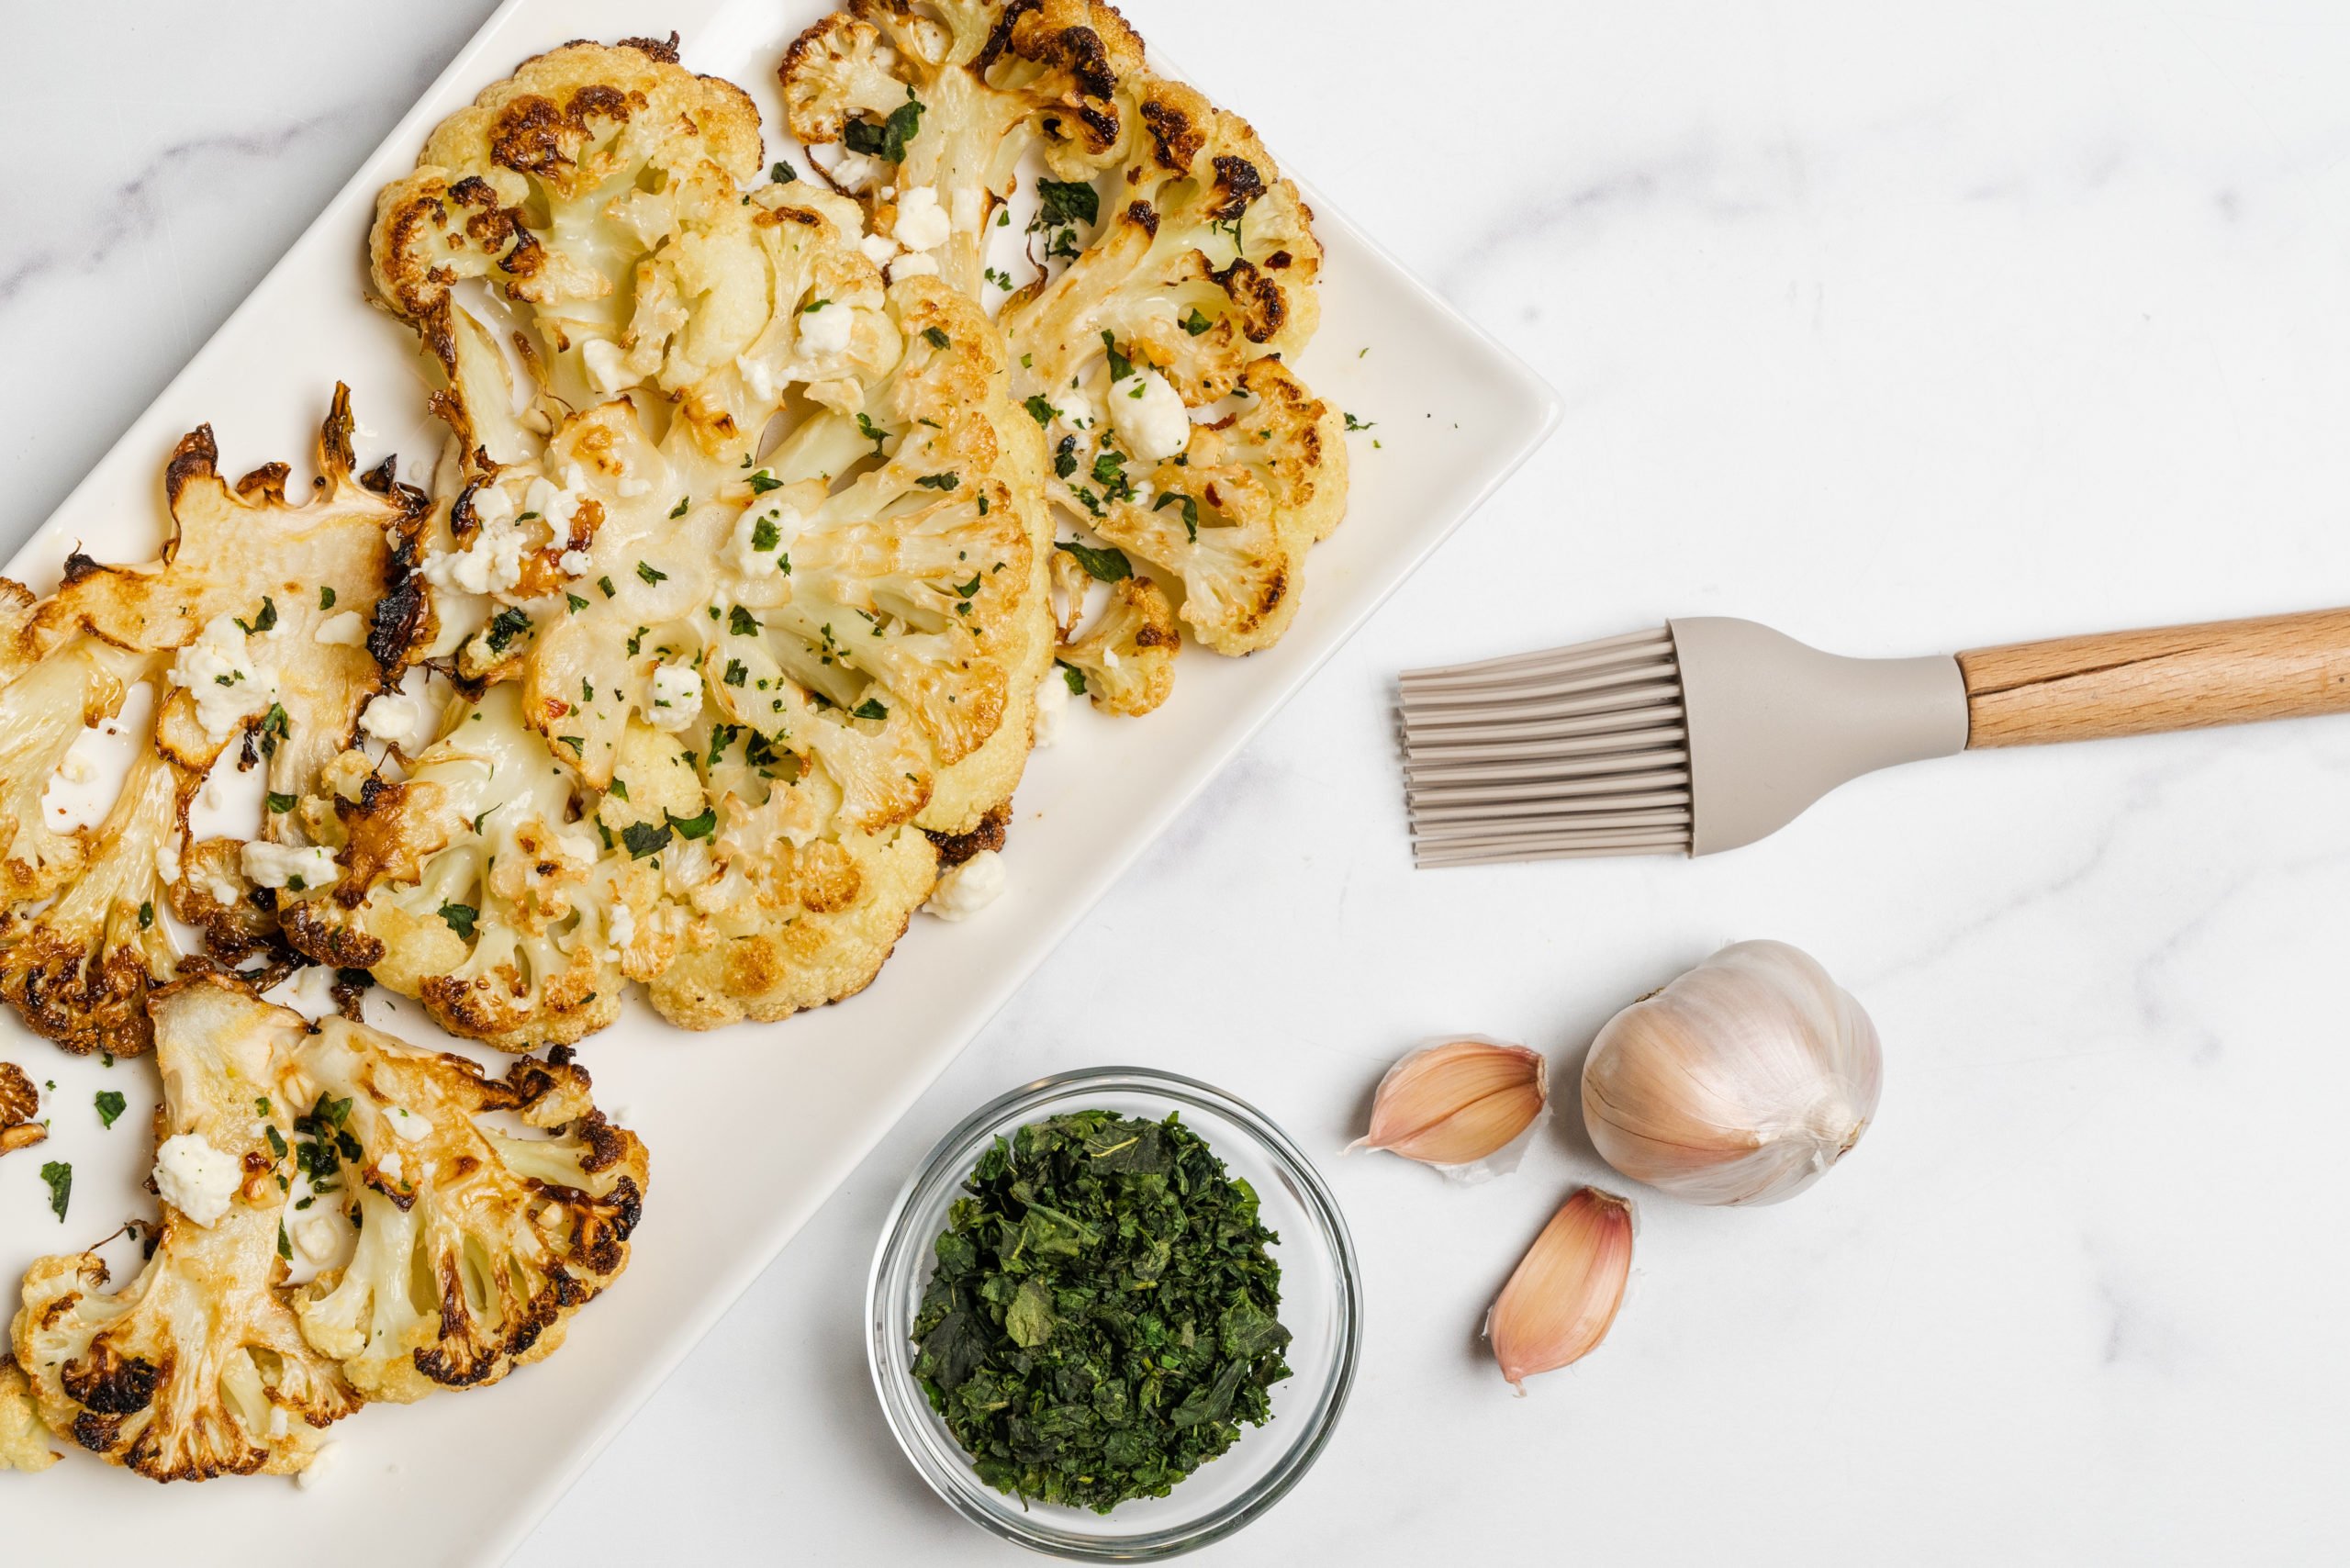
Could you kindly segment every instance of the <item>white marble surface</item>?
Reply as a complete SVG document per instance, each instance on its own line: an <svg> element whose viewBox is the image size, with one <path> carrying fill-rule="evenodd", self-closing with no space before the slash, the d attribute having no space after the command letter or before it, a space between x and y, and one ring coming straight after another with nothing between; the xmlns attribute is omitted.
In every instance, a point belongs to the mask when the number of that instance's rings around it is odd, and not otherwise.
<svg viewBox="0 0 2350 1568"><path fill-rule="evenodd" d="M2350 925L2350 721L1953 761L1864 782L1768 844L1721 859L1414 874L1404 858L1384 706L1393 669L1652 624L1671 613L1746 612L1849 653L1914 653L2026 635L2336 603L2350 594L2350 25L2328 5L1497 4L1466 14L1372 0L1131 0L1138 25L1400 256L1550 376L1569 403L1563 431L1248 751L902 1123L607 1453L516 1562L1013 1562L923 1492L880 1426L857 1347L857 1305L878 1223L912 1161L971 1103L1034 1073L1115 1058L1165 1064L1228 1085L1334 1156L1391 1054L1438 1028L1512 1034L1552 1051L1562 1080L1605 1015L1726 938L1773 935L1814 949L1873 1009L1890 1055L1882 1118L1847 1168L1789 1207L1719 1214L1644 1200L1634 1294L1601 1353L1512 1400L1474 1338L1484 1304L1565 1187L1600 1170L1563 1129L1515 1178L1466 1193L1391 1159L1331 1160L1369 1275L1370 1334L1357 1398L1323 1464L1279 1510L1203 1562L1739 1560L1794 1563L2336 1562L2350 1546L2350 1367L2339 1327L2350 1253L2334 1185L2350 1065L2339 992ZM487 10L482 0L361 8L137 2L12 17L11 222L0 227L0 544L28 533L255 281Z"/></svg>

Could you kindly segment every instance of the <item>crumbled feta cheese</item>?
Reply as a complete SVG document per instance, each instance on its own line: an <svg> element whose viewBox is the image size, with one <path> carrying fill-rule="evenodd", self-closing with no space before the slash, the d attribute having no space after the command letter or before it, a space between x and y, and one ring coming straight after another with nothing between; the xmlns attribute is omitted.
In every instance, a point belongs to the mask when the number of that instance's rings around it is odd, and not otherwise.
<svg viewBox="0 0 2350 1568"><path fill-rule="evenodd" d="M331 884L341 876L332 849L323 846L297 847L253 840L241 846L239 862L246 879L259 887L280 889L290 887L313 890Z"/></svg>
<svg viewBox="0 0 2350 1568"><path fill-rule="evenodd" d="M225 909L237 906L243 898L245 890L229 871L217 861L207 861L199 867L195 886L216 904Z"/></svg>
<svg viewBox="0 0 2350 1568"><path fill-rule="evenodd" d="M1185 451L1192 431L1188 412L1177 390L1157 370L1139 370L1139 386L1128 386L1124 379L1114 386L1109 399L1112 421L1124 445L1136 458L1147 463L1158 463Z"/></svg>
<svg viewBox="0 0 2350 1568"><path fill-rule="evenodd" d="M310 1456L308 1465L296 1473L297 1488L306 1491L314 1488L340 1461L341 1450L339 1442L330 1440L321 1444Z"/></svg>
<svg viewBox="0 0 2350 1568"><path fill-rule="evenodd" d="M432 1134L433 1127L428 1120L403 1107L392 1106L386 1112L386 1118L395 1134L402 1140L408 1142L420 1141Z"/></svg>
<svg viewBox="0 0 2350 1568"><path fill-rule="evenodd" d="M692 666L682 663L665 663L655 666L652 678L652 708L647 717L655 727L673 733L684 730L699 715L703 700L702 677Z"/></svg>
<svg viewBox="0 0 2350 1568"><path fill-rule="evenodd" d="M174 834L167 837L159 846L156 853L156 860L159 878L166 886L179 881L182 868L178 837Z"/></svg>
<svg viewBox="0 0 2350 1568"><path fill-rule="evenodd" d="M360 727L366 735L387 745L395 746L410 758L419 755L434 741L439 724L439 708L421 692L391 691L375 695L360 714Z"/></svg>
<svg viewBox="0 0 2350 1568"><path fill-rule="evenodd" d="M509 517L485 517L477 506L475 514L480 525L465 550L437 556L424 566L426 580L437 588L479 594L510 591L520 580L527 547L522 526ZM555 493L544 479L533 479L526 502L543 518L553 515L540 506L542 487L552 496Z"/></svg>
<svg viewBox="0 0 2350 1568"><path fill-rule="evenodd" d="M619 962L621 954L632 944L635 935L635 924L632 913L627 904L615 904L610 924L610 958L612 962Z"/></svg>
<svg viewBox="0 0 2350 1568"><path fill-rule="evenodd" d="M857 192L874 184L890 165L884 161L865 154L846 152L830 171L831 179L845 191Z"/></svg>
<svg viewBox="0 0 2350 1568"><path fill-rule="evenodd" d="M582 346L582 362L590 384L599 392L610 393L619 390L629 384L630 376L623 353L617 344L604 339L589 339Z"/></svg>
<svg viewBox="0 0 2350 1568"><path fill-rule="evenodd" d="M731 564L744 577L755 581L777 576L780 570L780 557L805 526L804 517L795 509L778 504L763 511L744 513L736 522L728 548ZM766 549L759 548L762 524L773 531L773 540Z"/></svg>
<svg viewBox="0 0 2350 1568"><path fill-rule="evenodd" d="M252 659L246 635L236 624L234 618L224 614L208 621L196 640L180 649L167 675L170 684L189 689L196 706L197 721L207 735L216 740L224 739L247 719L263 714L278 696L275 672Z"/></svg>
<svg viewBox="0 0 2350 1568"><path fill-rule="evenodd" d="M950 215L941 204L934 187L918 185L902 190L898 198L893 234L898 242L909 251L926 252L944 244L954 231Z"/></svg>
<svg viewBox="0 0 2350 1568"><path fill-rule="evenodd" d="M592 559L587 551L569 549L562 553L558 559L559 569L568 577L577 577L587 575L592 568Z"/></svg>
<svg viewBox="0 0 2350 1568"><path fill-rule="evenodd" d="M1001 856L994 850L981 850L941 876L925 909L931 915L952 922L963 920L994 902L1005 890L1007 876Z"/></svg>
<svg viewBox="0 0 2350 1568"><path fill-rule="evenodd" d="M1070 694L1062 671L1057 667L1048 670L1036 690L1033 733L1033 746L1038 750L1055 745L1066 715Z"/></svg>
<svg viewBox="0 0 2350 1568"><path fill-rule="evenodd" d="M554 527L567 527L577 507L579 498L574 493L584 481L579 470L575 466L569 470L562 486L544 476L532 477L525 490L523 510L547 521Z"/></svg>
<svg viewBox="0 0 2350 1568"><path fill-rule="evenodd" d="M822 308L804 310L798 316L797 330L800 347L811 354L827 355L844 353L850 347L854 334L853 312L849 307L835 301L826 304Z"/></svg>
<svg viewBox="0 0 2350 1568"><path fill-rule="evenodd" d="M511 521L517 512L510 497L494 485L479 485L472 492L470 507L476 522L486 525L493 522Z"/></svg>
<svg viewBox="0 0 2350 1568"><path fill-rule="evenodd" d="M746 389L755 399L764 402L774 399L779 386L775 369L766 362L747 355L738 355L735 364ZM801 318L804 337L805 316Z"/></svg>
<svg viewBox="0 0 2350 1568"><path fill-rule="evenodd" d="M153 1170L155 1184L163 1201L196 1225L209 1226L226 1215L243 1180L241 1162L196 1134L186 1133L169 1137L159 1147Z"/></svg>
<svg viewBox="0 0 2350 1568"><path fill-rule="evenodd" d="M322 644L357 646L364 644L366 634L366 621L356 610L346 610L332 616L320 623L316 633L316 640Z"/></svg>
<svg viewBox="0 0 2350 1568"><path fill-rule="evenodd" d="M288 1226L289 1239L293 1247L307 1262L322 1265L335 1255L344 1229L343 1224L329 1213L311 1213L297 1218Z"/></svg>
<svg viewBox="0 0 2350 1568"><path fill-rule="evenodd" d="M1097 422L1098 415L1091 400L1081 388L1072 386L1064 389L1055 397L1054 403L1062 423L1071 431L1087 431Z"/></svg>
<svg viewBox="0 0 2350 1568"><path fill-rule="evenodd" d="M404 1168L398 1152L396 1148L386 1152L375 1164L376 1172L386 1182L398 1183L404 1180Z"/></svg>
<svg viewBox="0 0 2350 1568"><path fill-rule="evenodd" d="M890 263L888 274L891 282L912 276L939 275L939 264L935 258L927 254L908 254L898 257Z"/></svg>
<svg viewBox="0 0 2350 1568"><path fill-rule="evenodd" d="M858 249L877 266L884 266L903 249L890 236L869 235L858 241Z"/></svg>

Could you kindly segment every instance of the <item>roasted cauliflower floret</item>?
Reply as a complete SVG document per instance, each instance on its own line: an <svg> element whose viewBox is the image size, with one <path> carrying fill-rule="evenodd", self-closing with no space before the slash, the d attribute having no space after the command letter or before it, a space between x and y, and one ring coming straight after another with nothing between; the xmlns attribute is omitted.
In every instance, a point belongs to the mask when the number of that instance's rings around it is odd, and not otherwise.
<svg viewBox="0 0 2350 1568"><path fill-rule="evenodd" d="M793 130L809 143L847 142L846 175L863 177L873 156L895 162L889 179L850 177L875 224L971 297L992 297L984 243L1024 153L1040 151L1047 166L1028 246L1036 274L1010 297L999 319L1018 362L1014 389L1049 437L1052 497L1066 515L1151 566L1197 639L1221 654L1243 655L1275 642L1294 615L1305 552L1338 521L1347 483L1340 420L1282 366L1314 334L1320 256L1308 209L1245 122L1148 70L1140 41L1110 6L1089 0L984 0L916 6L906 0L854 0L796 41L780 69ZM1120 711L1169 683L1162 678L1125 692Z"/></svg>
<svg viewBox="0 0 2350 1568"><path fill-rule="evenodd" d="M151 747L136 756L120 793L92 837L99 848L54 902L43 906L13 908L0 915L0 989L29 1026L77 1055L106 1050L119 1057L145 1054L152 1041L145 1006L149 986L174 975L182 954L157 911L169 907L172 889L162 871L180 829L181 773Z"/></svg>
<svg viewBox="0 0 2350 1568"><path fill-rule="evenodd" d="M1149 579L1128 577L1112 584L1110 601L1087 632L1060 648L1059 662L1080 674L1084 690L1097 706L1112 712L1133 715L1149 712L1164 700L1172 684L1173 662L1181 642L1168 601Z"/></svg>
<svg viewBox="0 0 2350 1568"><path fill-rule="evenodd" d="M1097 534L1173 577L1181 588L1181 617L1202 643L1220 653L1240 655L1271 644L1295 614L1304 555L1343 503L1343 488L1331 487L1326 454L1343 452L1339 416L1311 397L1277 359L1262 359L1242 371L1240 408L1214 423L1192 426L1181 464L1160 463L1139 490L1118 479L1098 498L1085 487L1073 487ZM1097 472L1119 465L1097 457Z"/></svg>
<svg viewBox="0 0 2350 1568"><path fill-rule="evenodd" d="M821 813L822 781L805 776L798 784L769 781L765 798L749 778L737 780L745 793L722 793L717 810L724 825L711 852L716 873L690 896L695 916L677 958L649 987L652 1002L670 1021L690 1028L709 1028L746 1018L767 1021L846 997L868 985L937 879L938 852L923 832L901 826L879 834L842 834L794 842L795 823Z"/></svg>
<svg viewBox="0 0 2350 1568"><path fill-rule="evenodd" d="M40 1420L38 1405L28 1381L10 1354L0 1354L0 1469L36 1473L53 1465L61 1456L50 1447L51 1435Z"/></svg>
<svg viewBox="0 0 2350 1568"><path fill-rule="evenodd" d="M0 916L0 988L32 1026L73 1050L134 1055L147 1049L146 988L175 974L182 956L159 912L170 910L203 928L216 956L235 959L269 934L274 890L330 872L284 805L313 787L325 762L352 742L358 714L404 644L414 606L403 558L425 498L394 483L388 467L355 477L347 394L340 387L321 432L313 496L297 505L285 496L286 466L270 464L232 486L220 476L208 427L182 440L164 476L173 532L156 563L110 566L76 555L56 593L27 605L13 592L0 670L17 671L0 689L0 764L14 825L6 872L10 906ZM145 679L162 696L115 801L95 827L63 834L39 823L40 790L86 725L121 714L129 688ZM271 804L245 839L185 845L187 800L224 751L238 767L263 767Z"/></svg>
<svg viewBox="0 0 2350 1568"><path fill-rule="evenodd" d="M247 993L229 980L205 976L154 994L156 1049L165 1093L157 1174L165 1197L155 1249L140 1274L117 1294L103 1294L107 1270L94 1252L42 1259L27 1273L11 1345L50 1430L153 1480L203 1480L224 1474L297 1472L309 1463L318 1430L352 1412L361 1401L331 1361L310 1349L280 1287L286 1190L276 1178L286 1163L275 1125L282 1071L306 1034L300 1016L277 1010L257 1029L238 1015Z"/></svg>
<svg viewBox="0 0 2350 1568"><path fill-rule="evenodd" d="M46 1140L48 1128L37 1119L40 1093L21 1068L11 1062L0 1061L0 1157L37 1145Z"/></svg>
<svg viewBox="0 0 2350 1568"><path fill-rule="evenodd" d="M1066 182L1088 181L1113 162L1129 135L1124 80L1143 66L1143 44L1112 8L1080 0L955 0L920 6L886 0L853 0L796 39L779 68L790 129L809 147L842 143L849 154L827 177L863 196L875 215L874 231L936 262L941 276L969 297L982 297L986 236L1027 151L1038 149L1051 175ZM947 213L952 231L934 242L908 216L932 204Z"/></svg>
<svg viewBox="0 0 2350 1568"><path fill-rule="evenodd" d="M534 58L437 128L420 158L417 173L380 193L370 255L374 282L384 298L410 319L426 317L461 278L496 278L517 301L581 316L602 312L609 340L630 280L625 264L600 264L594 238L607 225L661 234L671 192L701 180L744 186L757 178L763 149L756 108L734 84L683 71L673 48L638 39L615 46L575 42Z"/></svg>
<svg viewBox="0 0 2350 1568"><path fill-rule="evenodd" d="M855 221L855 208L816 191L758 184L761 145L756 111L736 86L684 71L667 49L642 41L616 47L576 42L532 60L435 131L415 173L382 192L371 245L375 284L394 311L413 322L450 383L442 411L456 430L471 475L535 455L536 437L565 412L632 387L655 388L712 461L747 455L794 384L819 398L895 358L896 343L873 315L878 279L834 231L834 220ZM462 279L496 280L532 325L532 414L516 420L503 353L451 292Z"/></svg>
<svg viewBox="0 0 2350 1568"><path fill-rule="evenodd" d="M394 991L419 998L443 1028L513 1051L579 1037L609 1023L618 1011L625 969L657 971L663 941L650 828L631 831L628 802L610 800L609 815L521 722L516 684L492 685L478 703L458 705L442 740L425 751L408 778L397 783L352 769L326 812L341 836L331 883L280 901L285 936L299 952L322 964L367 969ZM648 737L648 781L675 750Z"/></svg>
<svg viewBox="0 0 2350 1568"><path fill-rule="evenodd" d="M43 806L46 792L84 728L100 723L121 710L129 683L143 673L147 661L93 638L83 638L51 653L0 688L0 900L20 902L47 897L82 868L90 844L85 834L60 830L50 823ZM0 588L17 588L0 579Z"/></svg>
<svg viewBox="0 0 2350 1568"><path fill-rule="evenodd" d="M301 1331L312 1349L339 1361L350 1383L370 1399L408 1402L443 1389L483 1388L561 1345L571 1316L621 1274L649 1180L644 1146L594 1109L587 1071L565 1059L516 1061L501 1082L457 1057L417 1049L367 1027L330 1016L294 1055L286 1081L318 1122L333 1126L348 1174L340 1190L360 1225L355 1252L347 1265L323 1274L301 1294ZM502 1129L498 1114L510 1114L532 1133ZM282 1011L247 1001L246 1013L282 1015Z"/></svg>

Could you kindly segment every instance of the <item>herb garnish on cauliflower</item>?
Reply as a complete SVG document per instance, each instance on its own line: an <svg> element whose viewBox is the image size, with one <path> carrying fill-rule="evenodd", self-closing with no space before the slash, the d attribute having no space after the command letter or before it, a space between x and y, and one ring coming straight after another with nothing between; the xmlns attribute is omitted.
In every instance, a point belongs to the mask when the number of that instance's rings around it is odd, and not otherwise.
<svg viewBox="0 0 2350 1568"><path fill-rule="evenodd" d="M221 1016L247 996L231 980L207 975L155 993L155 1048L164 1084L162 1127L167 1142L186 1138L241 1172L218 1213L203 1224L166 1201L156 1247L140 1272L117 1294L103 1294L108 1271L95 1252L42 1259L28 1271L12 1328L13 1348L49 1428L116 1463L159 1481L209 1479L222 1474L297 1473L310 1462L318 1430L353 1412L361 1400L332 1361L308 1344L281 1285L287 1186L275 1178L283 1142L272 1107L282 1104L282 1075L306 1034L298 1014L269 1008L258 1025Z"/></svg>
<svg viewBox="0 0 2350 1568"><path fill-rule="evenodd" d="M0 912L0 989L32 1027L73 1051L138 1055L149 1047L146 989L173 977L184 956L160 912L168 910L202 929L212 954L233 962L269 938L276 888L302 879L285 871L256 883L244 868L299 864L330 876L290 808L352 737L359 711L402 654L414 601L404 562L424 497L394 482L389 465L355 476L347 392L340 386L320 434L313 495L297 503L285 495L286 466L273 463L231 484L220 475L208 426L182 440L164 475L173 533L155 563L106 566L77 554L67 562L64 584L45 599L0 582L0 826L6 910ZM86 726L115 717L142 680L162 698L113 804L95 826L62 832L41 820L42 791ZM187 843L187 803L214 762L264 769L269 809L245 839Z"/></svg>
<svg viewBox="0 0 2350 1568"><path fill-rule="evenodd" d="M1339 521L1347 486L1342 417L1310 393L1285 364L1313 336L1321 252L1307 207L1244 121L1147 69L1142 41L1111 6L1087 0L852 0L797 40L779 69L793 131L806 143L876 149L893 167L867 179L868 151L853 151L846 180L874 220L974 299L1011 288L999 317L1018 364L1014 389L1052 444L1051 494L1066 518L1112 545L1102 580L1125 579L1135 557L1156 572L1151 587L1203 645L1233 655L1274 643L1294 616L1305 553ZM1031 151L1044 161L1029 247L1035 276L1016 288L986 263L986 242ZM1151 678L1095 684L1095 700L1119 712L1143 712L1166 696L1172 672L1161 658ZM886 135L908 106L919 106L911 135ZM1122 590L1113 614L1131 615L1139 588ZM949 232L917 220L934 209L950 214Z"/></svg>
<svg viewBox="0 0 2350 1568"><path fill-rule="evenodd" d="M851 993L871 979L936 876L928 833L965 833L1008 802L1031 744L1035 690L1051 658L1040 432L1012 399L1004 347L977 308L933 278L885 282L856 247L856 207L800 183L749 185L757 159L756 116L737 91L686 73L664 47L571 45L529 62L435 132L418 171L383 194L372 250L377 289L416 329L447 384L438 404L453 431L420 568L430 597L422 655L487 691L406 775L373 767L332 809L349 839L343 882L287 919L293 941L321 961L367 965L454 1030L510 1048L576 1037L610 1017L624 978L648 982L657 1008L689 1027L780 1014ZM472 746L462 728L526 731L511 766L563 801L546 821L594 828L601 843L591 889L523 909L496 887L525 864L551 876L563 856L490 846L498 818L431 821L444 749ZM532 326L520 416L504 353L459 295L466 281L495 279Z"/></svg>

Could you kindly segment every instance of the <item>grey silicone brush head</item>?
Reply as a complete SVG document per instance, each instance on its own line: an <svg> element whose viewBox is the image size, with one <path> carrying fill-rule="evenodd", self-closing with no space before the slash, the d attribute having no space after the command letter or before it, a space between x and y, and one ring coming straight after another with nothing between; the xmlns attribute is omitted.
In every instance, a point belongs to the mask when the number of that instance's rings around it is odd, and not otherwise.
<svg viewBox="0 0 2350 1568"><path fill-rule="evenodd" d="M1886 661L1829 655L1752 622L1723 618L1675 620L1667 628L1545 653L1404 675L1401 700L1409 808L1416 862L1424 866L1651 853L1707 854L1748 844L1774 831L1838 785L1879 767L1964 750L1968 732L1966 693L1957 661L1945 656Z"/></svg>

